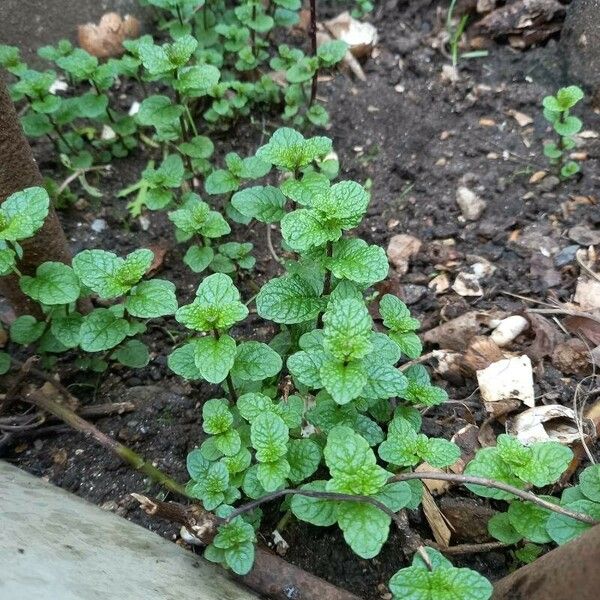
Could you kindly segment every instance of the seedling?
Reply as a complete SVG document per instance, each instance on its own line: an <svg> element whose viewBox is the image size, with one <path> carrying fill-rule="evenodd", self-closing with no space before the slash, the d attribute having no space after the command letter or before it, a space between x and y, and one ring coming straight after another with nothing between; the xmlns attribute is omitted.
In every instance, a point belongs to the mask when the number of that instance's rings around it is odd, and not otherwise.
<svg viewBox="0 0 600 600"><path fill-rule="evenodd" d="M575 85L559 89L555 96L546 96L543 100L543 115L552 124L554 131L559 137L558 143L552 142L544 144L544 155L550 159L551 163L557 166L560 176L564 179L571 178L580 171L580 166L576 161L568 159L568 152L576 146L573 136L581 130L583 125L579 118L570 114L572 109L584 96L583 90Z"/></svg>

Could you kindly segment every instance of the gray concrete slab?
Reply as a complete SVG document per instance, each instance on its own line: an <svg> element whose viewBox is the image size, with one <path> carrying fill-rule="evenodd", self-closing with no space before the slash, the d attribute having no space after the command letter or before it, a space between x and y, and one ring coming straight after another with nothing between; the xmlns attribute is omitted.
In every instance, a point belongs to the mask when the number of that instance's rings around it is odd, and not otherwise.
<svg viewBox="0 0 600 600"><path fill-rule="evenodd" d="M252 600L258 598L231 580L219 568L149 531L28 474L0 460L0 600L18 600L32 598L39 600Z"/></svg>
<svg viewBox="0 0 600 600"><path fill-rule="evenodd" d="M38 58L35 53L39 47L50 44L55 44L59 39L67 38L76 44L77 36L77 25L89 22L97 22L104 13L113 11L123 15L132 14L143 20L149 13L141 8L137 0L0 0L0 44L9 44L21 48L24 58L33 65L49 67L48 63Z"/></svg>

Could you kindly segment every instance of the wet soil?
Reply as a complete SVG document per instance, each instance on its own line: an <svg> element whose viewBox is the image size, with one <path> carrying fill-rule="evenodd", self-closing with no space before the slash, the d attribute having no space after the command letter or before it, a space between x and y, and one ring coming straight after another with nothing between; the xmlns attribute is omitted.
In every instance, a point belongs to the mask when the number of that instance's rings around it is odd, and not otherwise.
<svg viewBox="0 0 600 600"><path fill-rule="evenodd" d="M369 241L386 247L394 234L407 233L422 241L422 248L401 280L392 275L389 287L405 299L426 330L472 309L522 311L525 303L505 292L542 300L553 298L564 301L572 297L578 272L573 252L564 249L576 244L567 234L574 225L600 226L600 210L593 200L599 174L600 143L597 138L585 139L583 174L560 184L548 176L536 184L528 182L533 173L548 166L541 151L542 141L551 137L540 110L541 97L566 84L554 40L539 48L517 51L503 45L493 46L487 58L461 61L459 82L451 84L440 75L449 59L431 46L440 29L435 2L388 1L371 18L381 34L375 57L364 64L367 81L362 84L343 74L322 83L319 92L332 116L329 132L342 165L342 176L370 184L373 199L360 233ZM86 404L130 400L137 408L132 413L98 420L98 427L139 451L175 478L185 481L185 455L201 441L201 402L217 393L216 387L184 383L167 370L166 357L179 330L171 320L152 329L146 336L154 357L146 368L133 372L115 367L101 377L79 376L64 357L58 366L73 393ZM118 460L74 433L52 431L47 436L35 435L3 448L4 457L29 471L164 535L176 538L177 528L141 515L129 492L160 493L157 487L123 466ZM115 162L109 173L96 182L106 195L101 201L63 211L61 217L75 251L88 247L102 247L124 253L142 245L168 248L160 275L176 283L182 304L190 299L200 279L182 266L183 247L175 244L168 220L152 213L148 230L128 219L124 200L116 198L116 192L137 179L148 157L139 155ZM367 562L353 555L336 528L315 528L291 521L283 533L290 546L285 558L367 599L386 598L385 584L403 562L399 538L394 531L379 557ZM452 400L469 399L427 412L425 432L449 437L469 422L480 424L484 417L474 377L444 379L434 374L437 384L446 388ZM447 271L450 281L474 263L488 261L496 269L482 281L483 297L462 297L451 289L438 295L427 285L434 276ZM256 244L257 266L240 284L247 299L277 269L264 244L264 224L235 228L235 238ZM569 403L579 378L560 372L547 361L536 365L536 396L541 404L546 401ZM268 118L241 124L216 142L220 155L234 147L242 155L253 151L276 123ZM488 552L456 560L494 579L505 574L514 562L509 552ZM466 221L455 200L458 186L468 186L487 203L479 219ZM271 331L253 315L238 335L266 337ZM270 533L282 514L267 508L261 539L271 544ZM588 130L600 130L599 116L585 103L579 112ZM35 150L42 168L50 174L55 169L49 148L39 144ZM431 536L421 515L415 511L410 522L426 537ZM97 218L106 219L107 229L95 234L89 226ZM532 117L531 124L519 125L513 111ZM136 94L135 88L122 89L124 105Z"/></svg>

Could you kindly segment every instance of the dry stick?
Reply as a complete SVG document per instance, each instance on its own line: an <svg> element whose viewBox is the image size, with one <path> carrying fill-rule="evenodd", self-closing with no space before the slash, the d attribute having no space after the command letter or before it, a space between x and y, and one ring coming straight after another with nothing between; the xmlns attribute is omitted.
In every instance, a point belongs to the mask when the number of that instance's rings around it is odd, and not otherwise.
<svg viewBox="0 0 600 600"><path fill-rule="evenodd" d="M278 600L288 600L292 598L300 598L304 600L362 600L350 592L339 588L287 562L278 556L258 546L255 551L255 559L253 569L246 576L235 576L238 580L261 595ZM179 503L158 501L138 494L132 494L146 513L157 518L162 518L182 525L198 539L202 545L209 545L217 532L217 524L224 521L205 511L198 505L186 506Z"/></svg>
<svg viewBox="0 0 600 600"><path fill-rule="evenodd" d="M317 21L316 0L310 0L310 19L309 32L311 43L311 53L313 57L317 57ZM309 109L313 105L317 92L318 78L319 70L317 65L311 84L311 91L309 103Z"/></svg>
<svg viewBox="0 0 600 600"><path fill-rule="evenodd" d="M182 496L188 497L184 487L159 470L137 453L102 432L93 425L79 416L66 406L55 401L38 391L34 391L23 399L58 418L86 436L93 439L104 447L117 455L136 470L144 474L169 490Z"/></svg>
<svg viewBox="0 0 600 600"><path fill-rule="evenodd" d="M452 555L460 555L482 553L494 551L500 549L509 547L513 545L501 542L492 542L477 544L460 544L455 546L445 547L434 542L426 541L426 545L435 549L436 549L445 554Z"/></svg>
<svg viewBox="0 0 600 600"><path fill-rule="evenodd" d="M587 524L594 525L600 523L588 515L561 507L543 499L530 492L525 491L505 483L486 478L452 473L426 472L410 472L395 475L388 481L392 482L405 481L417 479L420 480L435 480L448 481L461 484L474 484L496 489L512 494L524 500L531 502L549 510Z"/></svg>

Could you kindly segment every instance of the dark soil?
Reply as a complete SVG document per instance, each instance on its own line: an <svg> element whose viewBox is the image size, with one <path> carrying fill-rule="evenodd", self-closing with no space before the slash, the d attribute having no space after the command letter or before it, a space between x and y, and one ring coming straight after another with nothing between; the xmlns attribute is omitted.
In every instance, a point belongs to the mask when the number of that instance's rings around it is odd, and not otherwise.
<svg viewBox="0 0 600 600"><path fill-rule="evenodd" d="M408 302L426 330L470 310L503 309L514 314L524 309L522 300L502 294L508 292L541 300L553 297L565 302L573 296L578 269L573 256L560 264L540 253L540 245L549 244L561 249L575 244L566 235L573 225L600 226L599 205L571 201L574 196L593 196L598 177L599 140L586 138L583 175L554 186L548 176L538 184L528 183L532 173L547 166L540 147L550 133L539 108L542 97L565 84L553 40L543 47L518 52L503 44L491 48L488 58L461 62L460 81L455 85L442 81L441 72L448 59L431 45L441 26L436 20L436 3L390 0L372 18L381 35L376 58L365 62L366 84L341 74L319 88L333 119L329 132L341 161L343 177L372 183L372 203L360 235L385 247L394 234L409 233L424 243L400 284L392 276L390 286ZM75 374L66 359L58 366L73 393L85 403L131 400L136 406L135 412L99 420L97 426L140 452L178 480L186 481L185 455L201 441L201 403L218 391L212 387L184 383L167 370L166 357L172 344L166 329L155 328L147 336L155 357L147 368L131 372L116 367L98 379ZM1 452L20 467L166 536L177 537L177 527L142 516L129 492L160 493L157 487L122 465L120 461L72 432L46 435L20 439ZM128 220L125 204L115 193L138 178L148 156L138 156L113 163L110 173L97 183L106 194L99 205L66 209L61 216L75 251L88 247L103 247L123 253L141 245L169 247L160 275L176 282L181 302L188 301L200 280L181 264L182 248L173 242L170 223L163 216L151 213L148 231ZM290 546L286 559L368 599L385 597L385 583L403 563L400 541L395 531L377 559L366 561L356 558L335 528L319 529L292 521L283 533ZM483 414L474 377L435 378L454 400L469 398L466 404L455 403L427 412L425 431L448 438L467 423L482 424ZM437 295L426 285L437 273L448 271L451 283L457 273L484 258L496 271L482 282L483 297L462 297L451 290ZM536 365L536 395L539 404L546 401L570 403L578 378L559 371L548 362ZM241 283L247 298L277 269L264 245L264 225L237 228L237 238L256 244L257 269ZM220 154L233 147L241 154L252 152L262 141L262 130L275 124L268 121L241 124L218 144ZM456 559L494 579L505 574L514 562L509 552L493 552ZM488 203L480 219L465 222L454 196L462 181ZM587 130L600 130L599 118L587 104L579 110ZM264 337L270 332L256 316L239 335ZM267 509L262 541L271 542L270 534L281 515ZM51 174L54 168L49 147L35 147L41 166ZM425 520L416 512L410 521L426 537L431 537ZM531 116L533 123L523 127L509 114L512 110ZM98 217L106 220L108 228L98 234L90 230L90 222ZM172 320L164 325L177 336ZM136 89L123 90L129 99Z"/></svg>

